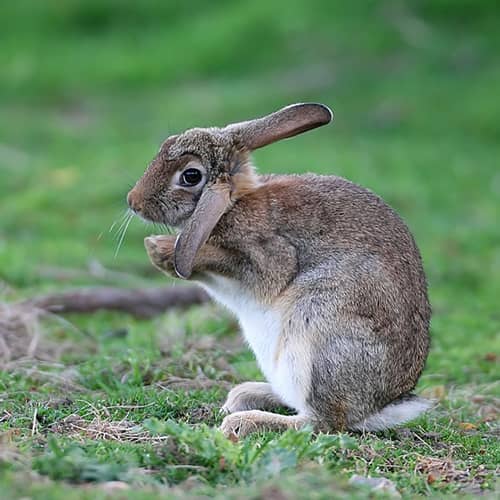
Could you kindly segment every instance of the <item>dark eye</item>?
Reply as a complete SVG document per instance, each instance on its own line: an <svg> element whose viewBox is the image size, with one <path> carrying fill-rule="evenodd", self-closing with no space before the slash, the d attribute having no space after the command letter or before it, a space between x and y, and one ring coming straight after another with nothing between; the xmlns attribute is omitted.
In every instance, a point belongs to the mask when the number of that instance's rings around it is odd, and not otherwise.
<svg viewBox="0 0 500 500"><path fill-rule="evenodd" d="M202 173L197 169L193 168L189 168L182 173L181 178L181 183L184 185L189 186L193 186L199 183L202 179Z"/></svg>

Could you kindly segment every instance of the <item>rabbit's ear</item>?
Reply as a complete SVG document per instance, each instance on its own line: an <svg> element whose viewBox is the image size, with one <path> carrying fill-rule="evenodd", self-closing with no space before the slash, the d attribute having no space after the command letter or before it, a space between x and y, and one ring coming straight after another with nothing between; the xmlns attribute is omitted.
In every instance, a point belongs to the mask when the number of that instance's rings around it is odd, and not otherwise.
<svg viewBox="0 0 500 500"><path fill-rule="evenodd" d="M175 270L178 276L184 279L188 279L192 274L195 257L199 249L206 241L220 218L228 208L231 202L230 197L230 189L229 185L219 180L218 182L206 188L203 192L192 215L177 238L175 245L174 258L174 264Z"/></svg>
<svg viewBox="0 0 500 500"><path fill-rule="evenodd" d="M240 135L248 149L253 150L267 145L282 139L294 136L301 133L329 123L333 118L333 113L327 106L315 103L301 103L288 106L271 114L264 117L244 122L228 125L227 129L231 132L236 132Z"/></svg>

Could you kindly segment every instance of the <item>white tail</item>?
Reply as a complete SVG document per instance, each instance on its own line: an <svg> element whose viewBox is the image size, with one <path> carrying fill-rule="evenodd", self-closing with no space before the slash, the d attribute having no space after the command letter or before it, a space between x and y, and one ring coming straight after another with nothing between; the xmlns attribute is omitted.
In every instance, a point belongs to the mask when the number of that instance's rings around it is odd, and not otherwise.
<svg viewBox="0 0 500 500"><path fill-rule="evenodd" d="M433 403L426 399L410 394L396 400L385 407L379 412L370 416L359 422L350 426L350 430L363 431L380 431L394 427L414 419L423 412L427 411L431 407Z"/></svg>

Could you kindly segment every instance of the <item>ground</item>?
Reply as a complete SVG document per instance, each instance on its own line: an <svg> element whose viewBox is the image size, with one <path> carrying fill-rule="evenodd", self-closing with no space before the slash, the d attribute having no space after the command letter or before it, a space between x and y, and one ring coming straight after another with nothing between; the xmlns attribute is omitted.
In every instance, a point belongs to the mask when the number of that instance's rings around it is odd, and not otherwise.
<svg viewBox="0 0 500 500"><path fill-rule="evenodd" d="M347 483L354 474L388 478L403 496L456 494L493 495L500 454L497 425L499 402L500 190L499 156L500 12L495 2L446 1L311 2L167 2L19 1L3 5L0 60L0 339L0 487L5 498L98 498L113 494L134 498L217 496L224 498L366 498L369 488ZM240 339L234 318L213 304L142 320L118 313L40 317L14 303L42 293L83 286L160 286L168 282L149 265L141 240L158 230L133 219L118 251L119 223L125 210L125 195L167 136L191 126L216 125L254 117L295 101L321 101L335 109L335 124L255 153L260 172L316 172L344 176L381 194L405 218L422 251L433 309L431 354L416 392L437 399L435 409L403 428L379 434L312 435L310 431L257 435L233 444L214 429L221 420L218 410L229 387L240 381L262 379L252 356Z"/></svg>

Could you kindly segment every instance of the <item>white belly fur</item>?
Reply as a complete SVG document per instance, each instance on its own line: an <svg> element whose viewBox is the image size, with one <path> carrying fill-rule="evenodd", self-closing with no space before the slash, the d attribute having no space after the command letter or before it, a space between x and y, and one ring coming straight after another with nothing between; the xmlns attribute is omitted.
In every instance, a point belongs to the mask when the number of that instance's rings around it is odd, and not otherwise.
<svg viewBox="0 0 500 500"><path fill-rule="evenodd" d="M225 306L237 316L245 338L255 355L260 368L276 394L280 396L284 403L302 413L306 412L303 384L294 383L298 372L303 371L295 367L291 361L295 356L287 356L285 352L280 354L277 362L275 356L281 329L281 315L277 311L258 303L255 299L234 280L216 275L212 275L201 284L213 298Z"/></svg>

